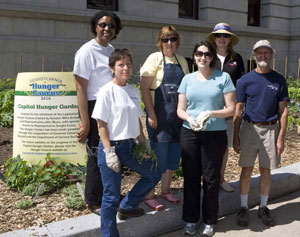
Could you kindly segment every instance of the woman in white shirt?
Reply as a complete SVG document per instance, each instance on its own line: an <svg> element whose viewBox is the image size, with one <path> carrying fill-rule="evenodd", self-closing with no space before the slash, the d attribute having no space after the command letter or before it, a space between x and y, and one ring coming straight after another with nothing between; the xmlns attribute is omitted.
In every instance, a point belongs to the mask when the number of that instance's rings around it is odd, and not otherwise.
<svg viewBox="0 0 300 237"><path fill-rule="evenodd" d="M116 216L119 205L118 218L123 219L130 217L137 217L144 214L144 210L137 207L143 200L146 194L150 192L160 180L161 174L160 169L152 168L152 159L147 159L140 163L137 158L133 156L133 150L136 144L134 139L137 138L139 142L145 142L142 126L139 118L143 116L143 112L140 105L141 101L138 90L134 87L126 83L132 73L132 60L131 55L127 49L117 49L111 55L109 61L109 65L114 77L112 81L103 86L97 95L97 99L92 117L97 120L98 128L101 140L99 143L97 158L98 158L98 165L102 176L103 190L103 194L101 210L101 232L103 237L114 236L119 236L116 221ZM121 164L122 164L141 175L141 178L123 199L119 206L121 182Z"/></svg>
<svg viewBox="0 0 300 237"><path fill-rule="evenodd" d="M100 215L100 211L103 189L101 181L101 175L98 168L96 151L99 141L99 137L97 129L97 124L95 120L90 118L93 111L96 100L96 95L100 88L108 82L112 80L112 75L108 65L109 56L114 50L113 46L109 43L116 38L122 27L119 17L114 13L106 11L102 11L95 14L91 19L90 24L92 32L96 37L86 43L76 52L73 73L76 80L77 96L79 111L81 122L80 128L77 134L77 138L80 143L87 143L88 158L87 165L87 170L85 190L85 200L91 210L96 214Z"/></svg>

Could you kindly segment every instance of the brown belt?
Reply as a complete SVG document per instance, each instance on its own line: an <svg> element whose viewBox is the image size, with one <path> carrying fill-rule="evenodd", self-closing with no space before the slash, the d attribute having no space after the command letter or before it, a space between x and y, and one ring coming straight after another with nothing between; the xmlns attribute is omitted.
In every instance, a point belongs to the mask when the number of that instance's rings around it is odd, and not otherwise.
<svg viewBox="0 0 300 237"><path fill-rule="evenodd" d="M277 123L277 120L268 121L264 122L257 122L248 120L244 120L247 121L249 123L259 126L269 125L273 125Z"/></svg>

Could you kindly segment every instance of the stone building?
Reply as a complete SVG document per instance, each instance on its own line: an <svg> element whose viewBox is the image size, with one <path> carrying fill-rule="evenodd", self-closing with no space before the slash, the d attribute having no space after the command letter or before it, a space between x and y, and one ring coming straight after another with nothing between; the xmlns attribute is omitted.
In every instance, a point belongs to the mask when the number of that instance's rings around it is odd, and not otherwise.
<svg viewBox="0 0 300 237"><path fill-rule="evenodd" d="M284 75L286 55L288 62L288 74L297 74L298 62L300 54L300 0L0 0L0 67L1 71L0 78L15 76L21 70L25 72L42 71L43 64L46 71L72 71L74 54L81 45L93 37L90 32L89 19L95 12L104 9L114 10L120 17L124 27L116 40L112 44L116 47L126 47L133 53L134 65L134 72L137 76L139 68L149 54L157 50L155 43L158 32L162 26L168 24L175 25L181 36L181 45L178 52L186 57L190 57L195 43L205 39L216 23L225 22L231 24L233 30L240 38L240 43L234 48L243 56L246 68L248 67L252 46L259 39L269 39L276 49L275 68Z"/></svg>

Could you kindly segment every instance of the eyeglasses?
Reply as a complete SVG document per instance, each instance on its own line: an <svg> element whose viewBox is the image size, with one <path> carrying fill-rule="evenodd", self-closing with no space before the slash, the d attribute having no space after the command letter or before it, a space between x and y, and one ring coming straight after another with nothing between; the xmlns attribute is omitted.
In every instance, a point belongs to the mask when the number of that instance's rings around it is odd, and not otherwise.
<svg viewBox="0 0 300 237"><path fill-rule="evenodd" d="M112 24L106 24L105 22L101 22L103 23L98 24L99 27L104 29L105 28L108 26L109 29L115 29L116 27L116 25Z"/></svg>
<svg viewBox="0 0 300 237"><path fill-rule="evenodd" d="M164 43L168 43L169 41L174 42L176 42L178 38L177 37L174 37L170 38L165 38L160 40Z"/></svg>
<svg viewBox="0 0 300 237"><path fill-rule="evenodd" d="M217 33L213 35L216 37L214 38L219 38L223 37L226 38L230 38L230 34L221 33Z"/></svg>
<svg viewBox="0 0 300 237"><path fill-rule="evenodd" d="M212 56L213 55L209 52L196 51L195 54L195 56L202 57L204 55L205 58L211 58Z"/></svg>

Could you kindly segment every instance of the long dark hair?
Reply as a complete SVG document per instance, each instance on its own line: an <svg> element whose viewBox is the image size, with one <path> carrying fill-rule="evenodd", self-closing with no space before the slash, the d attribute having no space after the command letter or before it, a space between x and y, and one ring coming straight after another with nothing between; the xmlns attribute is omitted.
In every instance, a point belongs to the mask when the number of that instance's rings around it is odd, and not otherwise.
<svg viewBox="0 0 300 237"><path fill-rule="evenodd" d="M217 55L216 56L216 51L212 44L205 40L203 41L201 41L195 45L193 52L192 57L194 61L195 64L195 62L194 58L196 51L197 53L198 48L203 45L208 48L209 51L212 55L212 61L211 61L209 66L211 67L209 68L214 68L214 67L216 63Z"/></svg>
<svg viewBox="0 0 300 237"><path fill-rule="evenodd" d="M114 12L106 11L100 11L102 12L97 12L91 19L90 21L91 31L96 37L97 35L96 29L99 19L100 19L105 16L111 17L114 21L116 24L115 37L114 35L113 39L117 38L118 33L119 33L122 28L121 20L120 19Z"/></svg>

